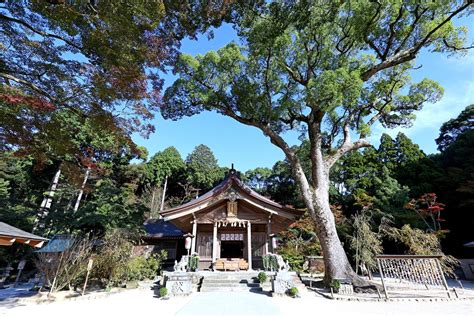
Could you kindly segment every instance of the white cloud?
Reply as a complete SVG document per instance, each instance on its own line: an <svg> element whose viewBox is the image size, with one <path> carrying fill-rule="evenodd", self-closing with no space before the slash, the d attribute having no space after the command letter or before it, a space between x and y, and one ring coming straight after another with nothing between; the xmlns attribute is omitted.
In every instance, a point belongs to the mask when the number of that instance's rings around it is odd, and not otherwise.
<svg viewBox="0 0 474 316"><path fill-rule="evenodd" d="M469 104L474 104L474 81L465 81L463 85L458 86L454 89L446 90L443 99L434 104L430 103L425 104L422 110L416 113L416 117L412 127L406 128L399 127L392 129L383 128L380 124L374 126L371 136L369 139L373 144L378 144L381 134L386 133L394 138L398 132L402 132L412 138L429 152L433 152L434 139L438 136L439 130L442 124L452 118L457 117L462 110ZM421 137L422 132L428 132L434 137L431 139L416 139ZM428 146L423 146L425 142L430 142ZM474 64L474 57L472 61Z"/></svg>

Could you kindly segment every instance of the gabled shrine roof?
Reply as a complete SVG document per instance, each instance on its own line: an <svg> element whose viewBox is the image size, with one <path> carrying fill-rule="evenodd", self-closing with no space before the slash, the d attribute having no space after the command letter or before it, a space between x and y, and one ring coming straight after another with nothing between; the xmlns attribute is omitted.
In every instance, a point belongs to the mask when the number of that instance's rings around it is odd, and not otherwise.
<svg viewBox="0 0 474 316"><path fill-rule="evenodd" d="M249 201L256 202L253 204L265 210L271 209L278 213L281 212L290 215L298 217L302 215L304 211L285 206L284 206L256 192L242 182L234 169L231 169L225 179L211 190L201 196L175 208L164 210L161 213L165 220L172 218L180 217L180 214L185 215L205 209L216 203L228 199L222 194L235 188L239 194L240 198Z"/></svg>

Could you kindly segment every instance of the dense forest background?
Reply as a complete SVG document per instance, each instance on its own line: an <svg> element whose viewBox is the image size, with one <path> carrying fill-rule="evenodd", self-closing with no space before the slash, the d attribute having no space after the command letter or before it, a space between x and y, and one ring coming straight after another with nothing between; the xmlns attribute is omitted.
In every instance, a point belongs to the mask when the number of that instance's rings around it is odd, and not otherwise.
<svg viewBox="0 0 474 316"><path fill-rule="evenodd" d="M88 125L78 124L58 111L44 130L59 128L57 124L68 125L64 133L52 133L41 141L43 150L29 154L13 149L2 151L0 158L0 218L7 223L48 237L62 233L85 233L99 237L112 230L119 228L140 233L144 220L159 217L159 210L181 204L205 193L225 177L228 166L220 166L211 149L205 145L199 145L184 159L173 146L150 156L144 148L137 147L126 134L118 128L98 134L88 129ZM344 157L332 174L331 201L341 237L349 253L363 252L358 244L360 240L374 238L379 249L368 249L369 253L383 251L389 253L404 252L403 245L411 247L408 240L397 244L381 233L389 227L398 228L398 238L403 238L404 227L410 226L409 235L417 231L436 235L441 240L444 252L459 257L467 256L469 250L462 245L472 240L474 193L474 105L469 105L458 117L443 124L436 140L441 153L427 155L402 132L393 138L386 134L382 135L379 146L356 151ZM258 168L241 173L241 179L256 191L281 203L299 208L304 208L287 161L279 161L271 168ZM280 235L281 251L294 260L293 264L300 264L303 255L318 254L319 248L311 221L304 217ZM2 250L1 260L23 255L26 250L14 247ZM309 167L308 144L304 140L296 150Z"/></svg>

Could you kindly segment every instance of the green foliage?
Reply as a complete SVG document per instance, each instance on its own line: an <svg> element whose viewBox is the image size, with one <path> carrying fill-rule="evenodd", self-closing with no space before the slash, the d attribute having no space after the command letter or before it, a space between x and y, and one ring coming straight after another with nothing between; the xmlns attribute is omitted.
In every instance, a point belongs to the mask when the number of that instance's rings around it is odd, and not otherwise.
<svg viewBox="0 0 474 316"><path fill-rule="evenodd" d="M161 287L159 291L160 298L161 297L166 297L168 295L168 291L166 287Z"/></svg>
<svg viewBox="0 0 474 316"><path fill-rule="evenodd" d="M144 218L144 213L147 209L137 198L134 192L134 188L130 185L120 187L111 179L98 180L95 185L93 193L93 198L85 203L76 214L77 228L86 229L95 233L100 234L106 231L116 228L122 228L130 230L137 230L141 229L141 224Z"/></svg>
<svg viewBox="0 0 474 316"><path fill-rule="evenodd" d="M195 255L190 255L188 259L188 265L187 267L189 271L197 271L199 266L199 256Z"/></svg>
<svg viewBox="0 0 474 316"><path fill-rule="evenodd" d="M137 281L147 279L152 279L157 276L162 262L166 257L166 252L163 252L159 254L153 254L148 257L143 255L137 256L130 258L126 264L119 265L112 279L113 283L118 285L128 281Z"/></svg>
<svg viewBox="0 0 474 316"><path fill-rule="evenodd" d="M216 182L224 178L224 170L220 168L213 153L209 147L201 144L196 147L186 158L187 178L193 186L205 192L212 188L216 183Z"/></svg>
<svg viewBox="0 0 474 316"><path fill-rule="evenodd" d="M7 137L8 145L28 149L40 143L35 141L35 136L41 135L36 128L49 121L50 114L57 109L66 111L70 115L95 117L98 112L108 113L109 119L95 122L94 130L99 134L102 128L106 129L111 120L128 134L138 131L147 135L155 129L150 123L158 110L157 103L160 99L163 82L158 74L175 59L181 38L204 32L211 26L218 26L224 20L229 19L234 7L233 3L216 6L208 6L196 1L175 3L171 1L156 1L136 2L124 4L111 1L101 1L88 3L71 1L14 1L4 4L0 18L3 28L4 42L12 45L2 45L2 71L0 75L11 89L6 93L1 93L0 99L9 105L0 108L12 110L1 125L7 130L20 132L14 137ZM24 107L15 116L12 112L17 110L18 103ZM9 132L2 132L0 139L4 141ZM22 122L26 129L21 131Z"/></svg>
<svg viewBox="0 0 474 316"><path fill-rule="evenodd" d="M167 257L166 250L159 253L155 253L148 256L144 255L132 256L132 250L136 236L124 231L115 230L106 234L103 245L99 247L94 257L94 266L91 272L90 278L97 280L107 287L114 286L121 286L129 281L137 281L147 279L151 279L158 275L162 263Z"/></svg>
<svg viewBox="0 0 474 316"><path fill-rule="evenodd" d="M337 279L333 279L330 284L330 288L331 288L337 292L338 291L339 291L341 284L339 280Z"/></svg>
<svg viewBox="0 0 474 316"><path fill-rule="evenodd" d="M245 180L245 183L251 187L254 190L260 193L264 193L266 191L268 182L268 178L272 175L272 170L268 168L255 168L255 169L247 171L244 176Z"/></svg>
<svg viewBox="0 0 474 316"><path fill-rule="evenodd" d="M359 214L357 214L352 217L352 221L354 230L352 238L351 237L350 247L354 254L354 259L356 263L356 273L358 268L363 266L372 271L376 270L377 268L376 256L383 253L382 241L380 235L372 230L373 224L369 208Z"/></svg>
<svg viewBox="0 0 474 316"><path fill-rule="evenodd" d="M444 254L441 249L441 245L439 240L439 236L435 233L426 232L419 229L410 227L410 225L405 225L399 229L393 228L389 228L384 232L388 237L402 244L406 247L405 253L411 255L443 255L441 261L444 272L451 276L454 276L454 269L460 264L454 257Z"/></svg>
<svg viewBox="0 0 474 316"><path fill-rule="evenodd" d="M455 119L451 119L443 124L440 129L440 133L439 137L435 140L437 144L440 151L443 151L453 143L455 142L458 137L466 131L474 129L474 104L473 104L466 107Z"/></svg>
<svg viewBox="0 0 474 316"><path fill-rule="evenodd" d="M278 264L275 256L268 255L264 255L262 258L263 262L264 270L269 271L277 271L278 269Z"/></svg>
<svg viewBox="0 0 474 316"><path fill-rule="evenodd" d="M266 282L268 278L267 274L264 272L259 272L257 277L260 283L262 284Z"/></svg>
<svg viewBox="0 0 474 316"><path fill-rule="evenodd" d="M162 185L166 177L172 177L176 178L179 174L183 172L185 168L185 164L176 148L172 147L168 147L162 151L155 154L146 165L146 181L152 185Z"/></svg>
<svg viewBox="0 0 474 316"><path fill-rule="evenodd" d="M297 296L299 292L297 288L295 287L293 287L288 290L288 295L292 297L297 297Z"/></svg>

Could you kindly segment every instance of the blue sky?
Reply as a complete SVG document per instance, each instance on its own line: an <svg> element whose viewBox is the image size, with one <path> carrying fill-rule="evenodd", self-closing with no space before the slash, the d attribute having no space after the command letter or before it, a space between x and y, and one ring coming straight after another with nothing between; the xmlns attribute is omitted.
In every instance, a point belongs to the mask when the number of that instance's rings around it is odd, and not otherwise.
<svg viewBox="0 0 474 316"><path fill-rule="evenodd" d="M155 120L156 132L148 139L144 139L138 135L134 137L136 143L147 148L151 155L169 146L175 146L184 158L199 144L205 144L211 148L221 166L229 166L234 163L237 170L244 171L257 167L272 167L275 162L284 158L283 153L268 140L258 129L240 124L229 118L212 112L206 112L195 116L175 121L164 120L159 114ZM427 153L436 153L436 145L434 139L439 135L439 129L443 122L455 117L468 105L474 103L474 51L463 57L447 57L446 55L430 53L423 50L417 61L417 65L423 67L412 74L415 81L425 77L438 81L445 90L443 99L435 104L425 104L424 108L418 112L412 127L408 128L385 129L380 126L374 126L370 139L376 146L380 136L384 132L394 136L401 131L407 135ZM197 41L184 40L180 51L194 55L201 54L218 49L233 40L239 41L230 25L225 25L214 31L214 38L209 40L205 35L199 37ZM469 43L473 42L474 36L474 20L463 19L461 23L469 27ZM284 136L290 144L298 144L297 134L292 132ZM169 86L176 78L168 73L165 77L165 87Z"/></svg>

